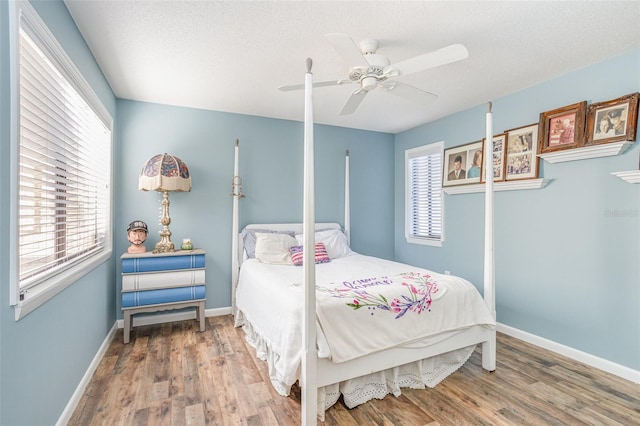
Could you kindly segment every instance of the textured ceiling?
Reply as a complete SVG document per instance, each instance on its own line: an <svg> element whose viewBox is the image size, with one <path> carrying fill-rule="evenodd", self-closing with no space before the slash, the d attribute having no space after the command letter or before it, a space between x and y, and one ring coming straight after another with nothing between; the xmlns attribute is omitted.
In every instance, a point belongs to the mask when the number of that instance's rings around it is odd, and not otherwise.
<svg viewBox="0 0 640 426"><path fill-rule="evenodd" d="M303 83L306 57L312 57L314 81L346 79L349 66L323 36L330 32L348 33L357 44L366 37L379 41L378 53L387 56L394 63L455 43L465 44L470 56L462 61L401 77L397 80L439 95L435 102L421 104L392 95L379 88L369 93L355 113L340 117L339 112L355 85L315 88L314 93L314 115L316 123L395 133L492 100L606 59L640 46L640 1L512 1L506 2L414 1L218 1L64 0L67 7L118 98L301 121L303 117L303 91L281 92L278 86Z"/></svg>

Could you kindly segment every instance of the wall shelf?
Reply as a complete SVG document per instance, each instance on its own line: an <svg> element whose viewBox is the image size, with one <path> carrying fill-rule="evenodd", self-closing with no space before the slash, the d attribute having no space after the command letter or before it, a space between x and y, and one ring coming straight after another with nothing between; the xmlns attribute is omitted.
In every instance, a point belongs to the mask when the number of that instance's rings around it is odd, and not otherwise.
<svg viewBox="0 0 640 426"><path fill-rule="evenodd" d="M528 179L522 180L500 182L494 182L494 192L501 191L522 190L537 189L541 189L547 186L551 181L551 179ZM443 188L444 192L450 195L485 192L485 183L480 184L462 185Z"/></svg>
<svg viewBox="0 0 640 426"><path fill-rule="evenodd" d="M625 181L629 183L636 184L640 183L640 170L636 170L632 171L612 172L610 174L616 176Z"/></svg>
<svg viewBox="0 0 640 426"><path fill-rule="evenodd" d="M590 146L566 150L547 153L543 154L539 154L539 157L550 163L555 163L594 158L609 156L619 155L625 152L633 143L632 141L622 141L620 142Z"/></svg>

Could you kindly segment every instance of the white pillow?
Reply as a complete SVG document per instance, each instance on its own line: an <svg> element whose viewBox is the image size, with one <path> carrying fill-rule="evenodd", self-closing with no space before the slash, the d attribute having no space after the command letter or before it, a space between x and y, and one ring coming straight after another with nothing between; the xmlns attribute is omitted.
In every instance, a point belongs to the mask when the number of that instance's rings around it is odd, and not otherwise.
<svg viewBox="0 0 640 426"><path fill-rule="evenodd" d="M330 230L317 231L315 234L315 242L322 242L326 249L328 256L333 259L345 256L354 252L349 248L346 235L339 229L328 229ZM298 244L303 245L303 234L297 234L296 237Z"/></svg>
<svg viewBox="0 0 640 426"><path fill-rule="evenodd" d="M293 237L287 234L263 233L256 233L255 258L262 263L277 264L284 264L293 265L289 249L293 246L297 244L297 240Z"/></svg>

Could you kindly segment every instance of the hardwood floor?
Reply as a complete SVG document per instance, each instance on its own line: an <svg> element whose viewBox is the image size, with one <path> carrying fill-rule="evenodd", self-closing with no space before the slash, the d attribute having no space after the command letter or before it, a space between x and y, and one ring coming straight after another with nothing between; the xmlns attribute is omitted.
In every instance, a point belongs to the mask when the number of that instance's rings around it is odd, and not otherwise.
<svg viewBox="0 0 640 426"><path fill-rule="evenodd" d="M282 397L273 390L267 376L266 363L256 359L252 348L246 344L242 330L234 328L232 316L208 317L206 332L199 332L197 321L185 321L132 328L131 344L122 344L122 330L119 330L95 373L68 425L300 425L300 389L295 386L290 397ZM417 390L403 389L400 397L388 396L348 410L340 401L327 411L324 425L640 425L640 386L499 333L497 348L497 369L493 374L482 370L480 347L464 366L433 389Z"/></svg>

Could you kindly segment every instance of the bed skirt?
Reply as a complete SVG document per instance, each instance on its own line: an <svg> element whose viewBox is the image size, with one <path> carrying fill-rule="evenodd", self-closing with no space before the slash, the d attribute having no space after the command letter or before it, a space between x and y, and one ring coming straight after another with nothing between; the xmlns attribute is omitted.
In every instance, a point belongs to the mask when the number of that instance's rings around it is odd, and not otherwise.
<svg viewBox="0 0 640 426"><path fill-rule="evenodd" d="M457 370L466 362L473 352L477 345L473 345L418 361L319 388L318 393L318 417L323 421L325 411L337 402L342 394L345 405L350 409L373 399L381 399L390 393L397 397L401 395L401 388L422 389L426 387L432 388ZM297 369L298 377L294 378L282 377L274 366L280 355L273 352L266 341L246 319L240 310L235 318L235 326L242 326L246 340L256 351L256 356L267 363L270 380L275 390L282 396L289 396L292 385L299 379L300 365Z"/></svg>

